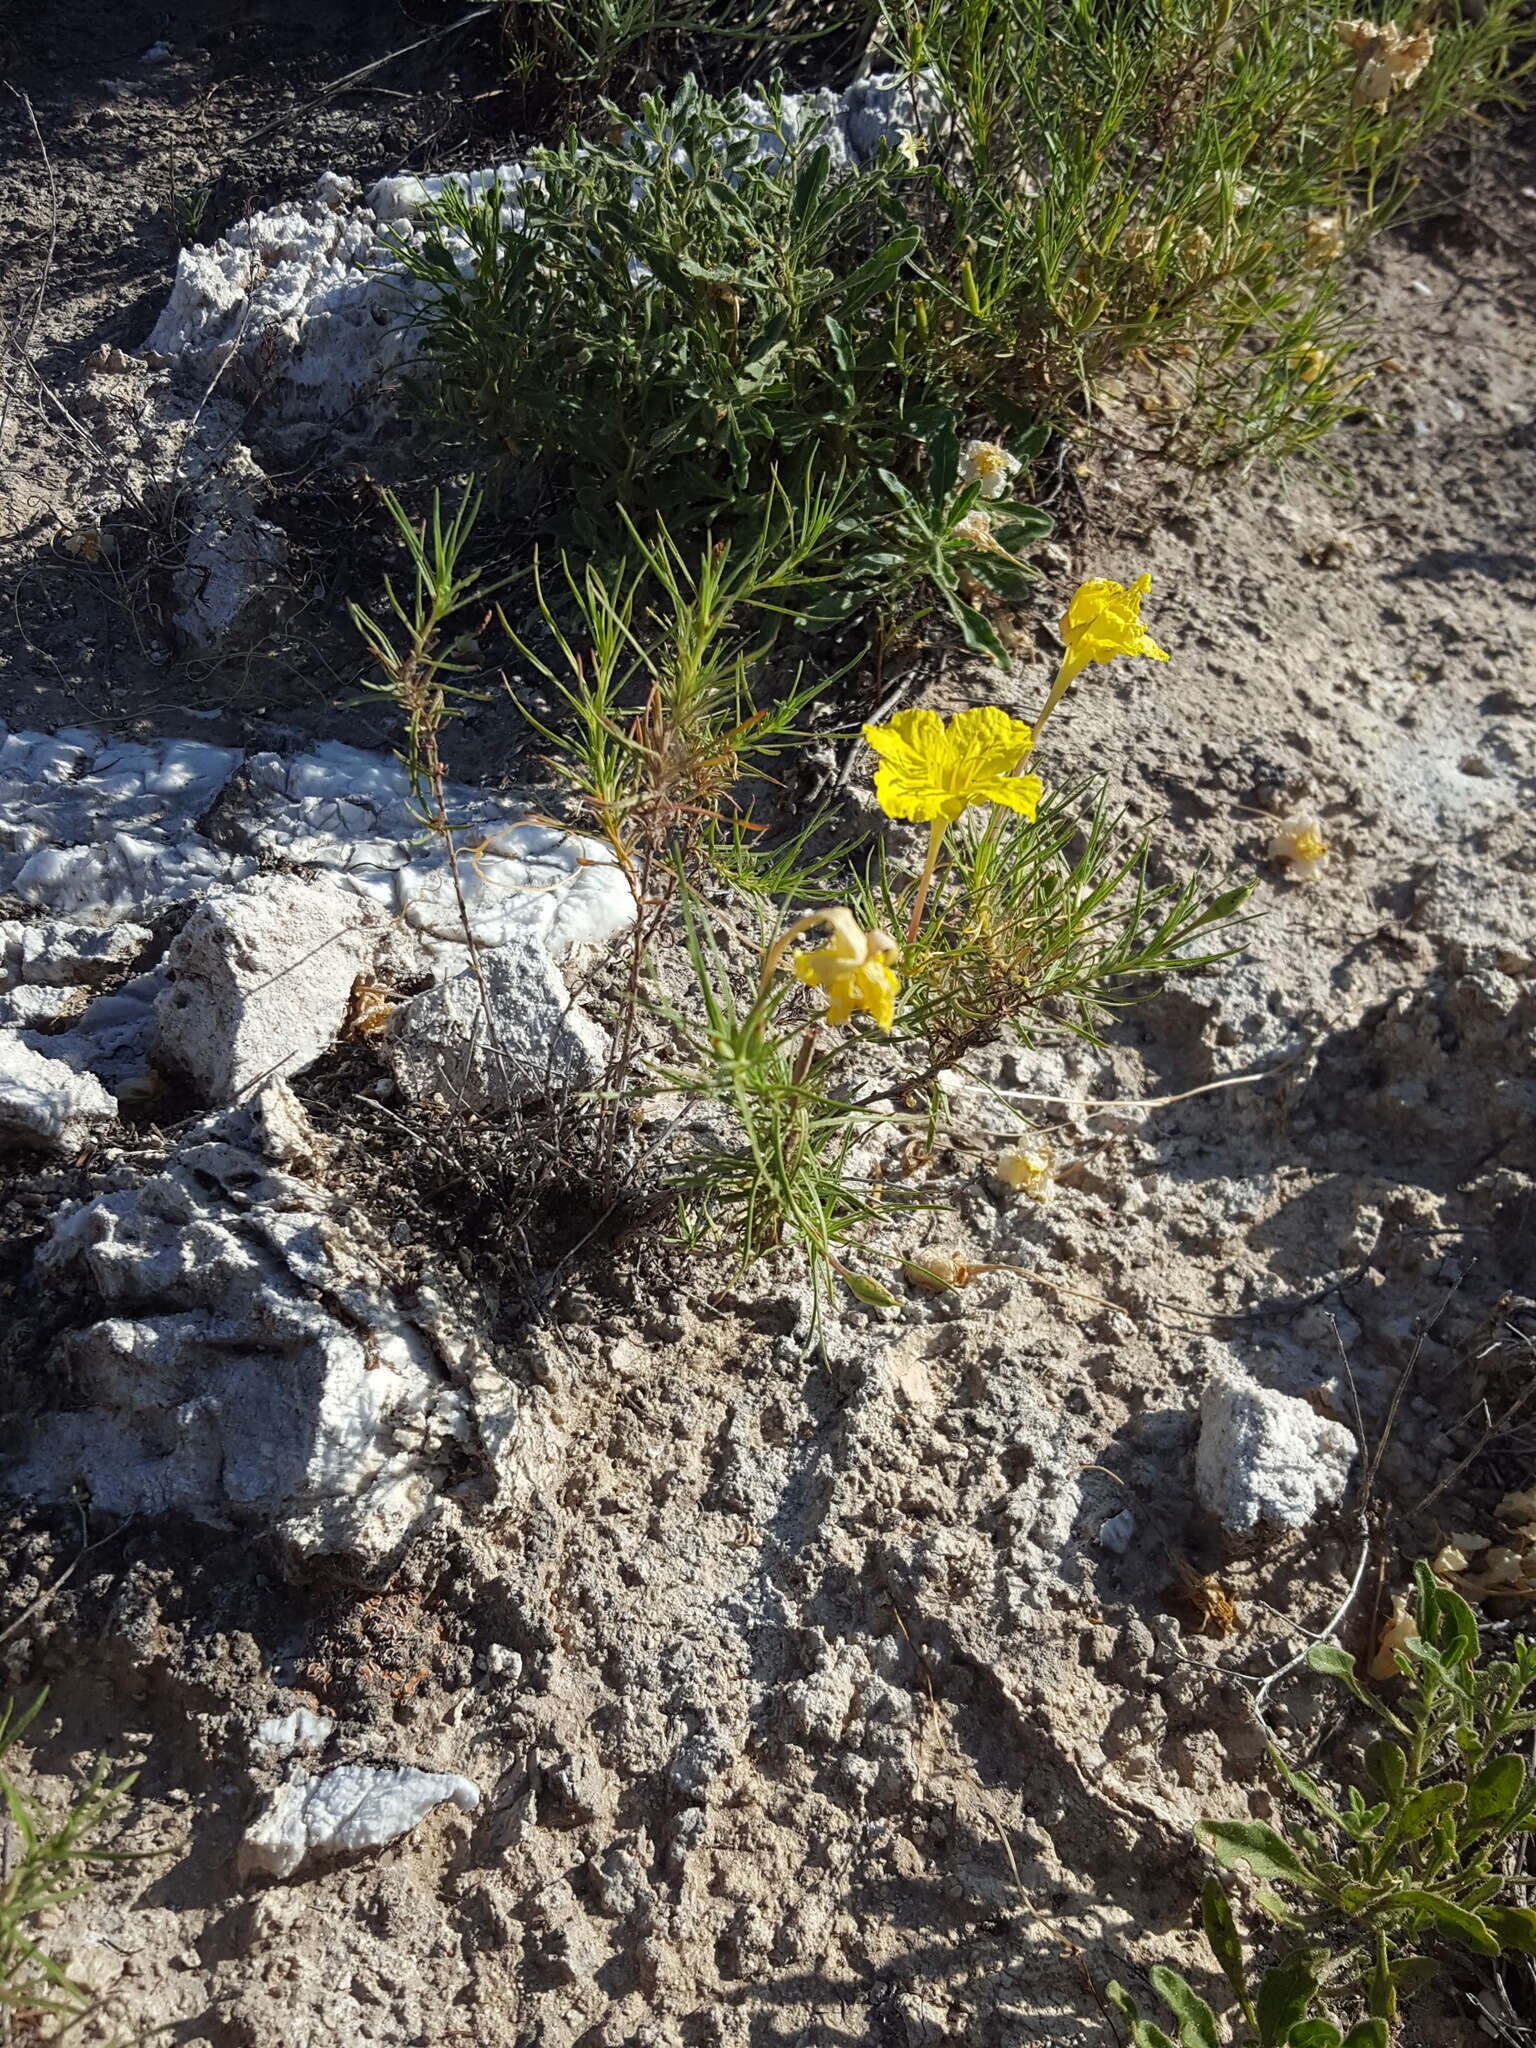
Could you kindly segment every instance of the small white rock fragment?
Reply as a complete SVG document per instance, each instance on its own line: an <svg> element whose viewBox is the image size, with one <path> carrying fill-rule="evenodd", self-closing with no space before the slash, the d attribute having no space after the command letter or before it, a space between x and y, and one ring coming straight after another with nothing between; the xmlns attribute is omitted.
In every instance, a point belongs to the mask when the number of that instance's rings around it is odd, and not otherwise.
<svg viewBox="0 0 1536 2048"><path fill-rule="evenodd" d="M1135 1535L1136 1525L1133 1513L1127 1509L1106 1521L1101 1526L1098 1539L1101 1546L1116 1555L1125 1555Z"/></svg>
<svg viewBox="0 0 1536 2048"><path fill-rule="evenodd" d="M334 1730L334 1720L301 1706L284 1716L267 1717L257 1725L254 1741L282 1758L301 1751L318 1751L323 1748Z"/></svg>
<svg viewBox="0 0 1536 2048"><path fill-rule="evenodd" d="M1352 1433L1341 1423L1318 1414L1307 1401L1262 1387L1234 1373L1219 1373L1207 1384L1201 1403L1201 1429L1196 1462L1196 1491L1201 1504L1232 1533L1245 1534L1262 1525L1294 1529L1304 1527L1322 1508L1335 1505L1343 1498L1357 1447Z"/></svg>
<svg viewBox="0 0 1536 2048"><path fill-rule="evenodd" d="M105 928L78 925L62 918L36 921L0 920L0 987L97 988L132 963L149 944L152 934L147 927L128 922Z"/></svg>
<svg viewBox="0 0 1536 2048"><path fill-rule="evenodd" d="M460 1775L422 1772L411 1767L389 1768L345 1764L314 1778L301 1772L280 1788L246 1833L240 1849L240 1875L287 1878L305 1863L386 1846L411 1830L435 1807L449 1800L463 1813L476 1811L481 1797L478 1787Z"/></svg>
<svg viewBox="0 0 1536 2048"><path fill-rule="evenodd" d="M77 1073L63 1062L33 1050L14 1030L0 1031L0 1143L45 1150L73 1150L81 1144L94 1126L116 1119L115 1101L94 1075Z"/></svg>

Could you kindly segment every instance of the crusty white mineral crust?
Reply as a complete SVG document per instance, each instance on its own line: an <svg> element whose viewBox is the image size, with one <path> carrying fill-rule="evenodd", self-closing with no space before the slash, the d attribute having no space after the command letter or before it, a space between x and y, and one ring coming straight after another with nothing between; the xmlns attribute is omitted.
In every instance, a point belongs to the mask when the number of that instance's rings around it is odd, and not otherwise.
<svg viewBox="0 0 1536 2048"><path fill-rule="evenodd" d="M405 1835L438 1805L450 1801L463 1813L475 1812L481 1802L479 1788L461 1775L423 1772L415 1769L342 1765L315 1778L301 1772L280 1788L246 1833L239 1852L242 1876L290 1877L306 1863L382 1847Z"/></svg>

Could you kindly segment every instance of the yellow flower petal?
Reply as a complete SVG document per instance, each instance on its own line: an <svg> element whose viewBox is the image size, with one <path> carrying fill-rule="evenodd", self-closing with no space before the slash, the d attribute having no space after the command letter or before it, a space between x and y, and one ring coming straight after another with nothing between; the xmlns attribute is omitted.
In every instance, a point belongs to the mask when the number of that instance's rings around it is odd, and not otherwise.
<svg viewBox="0 0 1536 2048"><path fill-rule="evenodd" d="M988 799L1022 815L1030 822L1034 821L1045 786L1039 777L1031 775L999 778L987 790Z"/></svg>
<svg viewBox="0 0 1536 2048"><path fill-rule="evenodd" d="M886 727L864 726L864 736L881 760L875 779L876 800L889 817L912 822L955 821L969 806L1000 801L1031 816L1039 795L1038 783L1032 800L1025 785L1012 789L1012 773L1033 743L1030 728L994 706L960 712L947 727L937 713L924 709L898 712Z"/></svg>
<svg viewBox="0 0 1536 2048"><path fill-rule="evenodd" d="M1151 575L1144 574L1129 589L1109 579L1091 579L1079 587L1059 625L1066 646L1068 660L1080 667L1089 663L1104 663L1122 655L1168 660L1168 655L1151 639L1140 619L1140 601L1151 589Z"/></svg>

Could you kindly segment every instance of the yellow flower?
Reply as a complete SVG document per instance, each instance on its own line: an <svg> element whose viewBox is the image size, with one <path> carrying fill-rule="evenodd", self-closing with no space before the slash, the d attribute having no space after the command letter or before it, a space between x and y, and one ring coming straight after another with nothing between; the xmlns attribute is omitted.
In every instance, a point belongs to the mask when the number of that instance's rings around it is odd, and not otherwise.
<svg viewBox="0 0 1536 2048"><path fill-rule="evenodd" d="M1106 663L1122 655L1166 660L1170 657L1149 636L1140 619L1140 603L1151 587L1150 574L1143 574L1130 588L1108 579L1091 579L1080 586L1060 620L1060 632L1066 649L1049 696L1033 726L1036 735L1081 669L1091 663Z"/></svg>
<svg viewBox="0 0 1536 2048"><path fill-rule="evenodd" d="M959 712L948 724L932 709L898 711L887 726L864 726L863 735L882 761L875 778L876 801L890 818L943 826L955 822L968 807L988 803L1000 804L1033 820L1044 787L1037 777L1013 774L1034 741L1029 727L993 706Z"/></svg>
<svg viewBox="0 0 1536 2048"><path fill-rule="evenodd" d="M896 146L896 154L906 168L914 171L918 169L922 147L922 139L915 132L904 130L900 133Z"/></svg>
<svg viewBox="0 0 1536 2048"><path fill-rule="evenodd" d="M1319 378L1327 367L1327 357L1323 350L1315 346L1295 351L1292 360L1292 366L1300 383L1310 385Z"/></svg>
<svg viewBox="0 0 1536 2048"><path fill-rule="evenodd" d="M830 944L796 957L792 964L795 977L804 984L820 987L828 996L827 1022L834 1026L845 1025L858 1010L867 1012L881 1032L892 1030L899 979L889 963L899 952L895 940L881 930L865 931L848 907L826 911L818 921L826 925L832 933Z"/></svg>
<svg viewBox="0 0 1536 2048"><path fill-rule="evenodd" d="M1063 664L1068 683L1086 664L1106 663L1119 656L1146 657L1166 661L1169 657L1148 635L1140 619L1140 601L1151 589L1151 575L1144 574L1127 589L1110 579L1091 579L1080 586L1059 624L1067 655Z"/></svg>

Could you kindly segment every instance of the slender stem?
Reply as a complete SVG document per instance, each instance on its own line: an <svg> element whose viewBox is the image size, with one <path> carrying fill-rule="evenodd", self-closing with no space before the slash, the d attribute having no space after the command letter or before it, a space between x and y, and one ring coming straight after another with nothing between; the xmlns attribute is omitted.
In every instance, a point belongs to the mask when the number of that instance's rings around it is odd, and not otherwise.
<svg viewBox="0 0 1536 2048"><path fill-rule="evenodd" d="M1036 742L1047 719L1078 672L1081 664L1074 666L1070 654L1061 663L1046 701L1032 728Z"/></svg>
<svg viewBox="0 0 1536 2048"><path fill-rule="evenodd" d="M934 820L930 828L930 838L924 867L920 876L906 936L908 945L915 940L933 880L939 852L947 827L947 821L941 817Z"/></svg>

